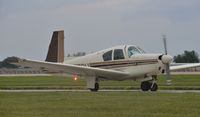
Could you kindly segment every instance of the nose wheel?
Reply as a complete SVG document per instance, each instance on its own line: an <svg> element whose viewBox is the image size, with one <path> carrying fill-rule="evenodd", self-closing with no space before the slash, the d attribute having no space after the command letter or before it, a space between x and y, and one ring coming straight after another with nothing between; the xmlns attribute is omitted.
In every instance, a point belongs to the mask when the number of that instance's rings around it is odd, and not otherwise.
<svg viewBox="0 0 200 117"><path fill-rule="evenodd" d="M149 90L153 91L157 91L158 89L158 85L154 82L152 82L152 83L148 81L145 81L141 83L141 87L142 91L149 91Z"/></svg>

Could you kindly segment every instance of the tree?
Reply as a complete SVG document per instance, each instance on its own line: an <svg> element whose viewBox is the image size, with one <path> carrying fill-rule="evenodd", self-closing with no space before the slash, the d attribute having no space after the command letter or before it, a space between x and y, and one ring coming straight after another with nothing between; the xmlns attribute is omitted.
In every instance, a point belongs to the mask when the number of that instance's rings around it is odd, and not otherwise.
<svg viewBox="0 0 200 117"><path fill-rule="evenodd" d="M177 63L199 63L200 59L199 61L199 56L197 52L193 51L195 50L189 51L185 50L183 54L180 54L176 56L174 56L174 62Z"/></svg>
<svg viewBox="0 0 200 117"><path fill-rule="evenodd" d="M0 63L0 68L17 68L19 67L10 63L14 62L17 62L18 60L18 58L16 57L8 57L1 62Z"/></svg>

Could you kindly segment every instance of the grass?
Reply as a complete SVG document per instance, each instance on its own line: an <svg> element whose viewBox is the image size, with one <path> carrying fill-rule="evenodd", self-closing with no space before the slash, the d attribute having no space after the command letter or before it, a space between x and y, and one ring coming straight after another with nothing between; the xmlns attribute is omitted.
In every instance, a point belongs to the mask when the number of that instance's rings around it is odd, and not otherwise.
<svg viewBox="0 0 200 117"><path fill-rule="evenodd" d="M72 80L72 78L57 76L18 76L14 77L0 77L0 88L3 89L7 89L5 88L12 89L19 89L17 88L26 89L26 88L29 89L54 89L77 88L81 88L81 89L85 87L85 82L84 80L80 80L76 82Z"/></svg>
<svg viewBox="0 0 200 117"><path fill-rule="evenodd" d="M17 76L18 77L0 77L0 89L86 89L86 84L85 80L81 79L80 79L77 81L72 80L72 78L57 76L26 76L21 77ZM200 75L173 75L172 78L172 86L166 86L166 81L164 77L165 76L159 76L158 80L158 84L161 90L162 89L192 89L199 90L200 88ZM136 81L128 80L124 81L101 81L100 84L100 88L103 89L139 89L140 87L140 82Z"/></svg>
<svg viewBox="0 0 200 117"><path fill-rule="evenodd" d="M156 117L199 117L200 112L199 107L200 109L200 95L192 93L182 93L178 94L168 93L156 93L146 92L148 93L140 92L100 92L96 93L86 92L53 92L49 93L0 93L0 116L3 117L95 117Z"/></svg>
<svg viewBox="0 0 200 117"><path fill-rule="evenodd" d="M19 93L0 92L0 117L95 117L153 117L199 117L200 112L199 107L200 109L200 95L196 93L174 93L142 92L100 92L96 93L86 92L31 92L17 92ZM0 77L0 89L85 89L86 85L85 81L80 79L77 81L73 81L72 78L55 76L44 76L38 77ZM171 78L173 79L173 86L166 86L165 78L161 75L158 82L160 89L200 89L200 75L175 75ZM100 81L101 89L139 89L140 83L129 80L125 81Z"/></svg>

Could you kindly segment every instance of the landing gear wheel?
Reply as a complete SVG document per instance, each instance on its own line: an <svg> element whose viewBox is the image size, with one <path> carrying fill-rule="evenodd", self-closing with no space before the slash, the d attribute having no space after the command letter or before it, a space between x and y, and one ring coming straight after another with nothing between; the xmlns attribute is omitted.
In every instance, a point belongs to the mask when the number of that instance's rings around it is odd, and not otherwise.
<svg viewBox="0 0 200 117"><path fill-rule="evenodd" d="M95 88L93 89L89 89L93 92L97 92L99 89L99 83L95 83Z"/></svg>
<svg viewBox="0 0 200 117"><path fill-rule="evenodd" d="M151 89L149 90L153 91L157 91L158 90L158 86L155 82L151 87Z"/></svg>
<svg viewBox="0 0 200 117"><path fill-rule="evenodd" d="M151 87L151 83L147 81L145 81L141 83L141 87L142 91L148 91Z"/></svg>

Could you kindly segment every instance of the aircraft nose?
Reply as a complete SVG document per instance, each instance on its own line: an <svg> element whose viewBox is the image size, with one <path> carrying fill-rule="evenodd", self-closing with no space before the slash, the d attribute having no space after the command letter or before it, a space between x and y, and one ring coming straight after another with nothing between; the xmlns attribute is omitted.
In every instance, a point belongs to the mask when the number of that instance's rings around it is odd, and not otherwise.
<svg viewBox="0 0 200 117"><path fill-rule="evenodd" d="M161 59L161 60L164 64L168 64L172 62L173 58L172 56L168 55L163 55Z"/></svg>

